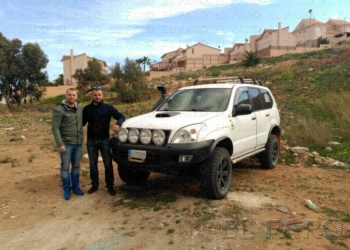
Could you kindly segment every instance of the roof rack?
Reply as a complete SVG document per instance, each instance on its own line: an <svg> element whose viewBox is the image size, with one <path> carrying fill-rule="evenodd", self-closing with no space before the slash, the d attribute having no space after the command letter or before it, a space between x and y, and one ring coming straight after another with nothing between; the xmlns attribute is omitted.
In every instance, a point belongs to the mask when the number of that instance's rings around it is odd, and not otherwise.
<svg viewBox="0 0 350 250"><path fill-rule="evenodd" d="M194 85L216 83L236 83L260 85L263 86L263 84L262 82L255 79L243 79L243 78L239 76L234 76L236 77L230 77L212 78L201 78L197 79L194 81Z"/></svg>

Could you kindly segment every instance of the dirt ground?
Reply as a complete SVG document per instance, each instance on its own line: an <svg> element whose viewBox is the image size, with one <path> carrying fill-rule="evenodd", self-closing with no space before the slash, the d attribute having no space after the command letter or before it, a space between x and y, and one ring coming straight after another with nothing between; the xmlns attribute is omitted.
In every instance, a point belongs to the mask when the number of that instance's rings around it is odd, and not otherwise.
<svg viewBox="0 0 350 250"><path fill-rule="evenodd" d="M4 113L0 114L0 169L1 175L0 190L0 249L82 249L91 250L114 249L122 250L127 249L259 249L346 249L350 244L350 219L348 213L350 209L350 198L348 191L350 186L348 170L321 168L317 166L306 167L302 164L285 165L279 164L272 170L262 170L251 162L234 165L231 188L227 198L217 201L211 201L204 198L199 189L198 181L188 178L151 174L148 186L128 186L121 182L114 162L117 196L111 197L104 186L103 164L99 163L101 186L96 193L79 197L74 195L69 201L64 200L59 173L59 159L51 132L51 113L25 112L16 114ZM87 160L81 162L81 187L86 192L90 187ZM316 212L305 205L305 199L310 199L317 207Z"/></svg>

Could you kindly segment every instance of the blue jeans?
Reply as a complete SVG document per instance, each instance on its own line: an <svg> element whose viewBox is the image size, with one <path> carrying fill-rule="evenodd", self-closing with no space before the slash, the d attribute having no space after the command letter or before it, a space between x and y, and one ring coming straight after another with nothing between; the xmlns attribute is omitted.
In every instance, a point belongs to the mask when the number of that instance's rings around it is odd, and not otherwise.
<svg viewBox="0 0 350 250"><path fill-rule="evenodd" d="M87 149L89 158L90 166L90 177L92 186L99 188L98 158L98 151L100 151L103 160L105 172L105 182L107 188L114 188L114 177L112 161L110 144L110 139L105 139L101 140L99 139L95 139L87 138Z"/></svg>
<svg viewBox="0 0 350 250"><path fill-rule="evenodd" d="M82 144L65 144L66 150L65 152L60 152L61 164L61 168L62 188L65 190L72 188L79 187L80 166L80 162L82 151ZM69 169L70 165L72 165L71 174L69 173Z"/></svg>

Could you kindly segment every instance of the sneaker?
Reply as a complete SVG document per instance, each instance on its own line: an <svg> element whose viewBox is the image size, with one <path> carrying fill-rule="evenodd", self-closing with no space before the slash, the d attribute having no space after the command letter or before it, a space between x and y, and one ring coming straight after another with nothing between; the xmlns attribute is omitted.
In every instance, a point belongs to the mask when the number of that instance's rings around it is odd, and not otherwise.
<svg viewBox="0 0 350 250"><path fill-rule="evenodd" d="M91 194L97 191L98 189L98 187L94 186L93 186L86 192L89 194Z"/></svg>
<svg viewBox="0 0 350 250"><path fill-rule="evenodd" d="M111 196L115 196L116 194L116 190L115 192L114 188L108 188L108 192Z"/></svg>
<svg viewBox="0 0 350 250"><path fill-rule="evenodd" d="M63 196L65 200L69 200L71 196L71 194L70 189L66 189L65 191L64 189L64 196Z"/></svg>
<svg viewBox="0 0 350 250"><path fill-rule="evenodd" d="M81 187L74 187L76 188L72 188L73 193L79 196L85 195L84 194L84 192L79 188Z"/></svg>

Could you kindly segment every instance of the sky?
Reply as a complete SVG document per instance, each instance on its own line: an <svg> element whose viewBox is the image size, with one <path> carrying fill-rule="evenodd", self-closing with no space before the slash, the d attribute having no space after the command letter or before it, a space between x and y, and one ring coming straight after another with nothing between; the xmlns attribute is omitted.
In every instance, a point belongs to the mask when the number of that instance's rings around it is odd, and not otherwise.
<svg viewBox="0 0 350 250"><path fill-rule="evenodd" d="M191 46L199 42L212 47L220 48L222 53L227 46L232 48L235 43L242 43L252 35L259 35L266 29L277 29L279 21L282 28L288 27L291 33L303 18L310 18L309 10L312 10L311 18L323 22L333 19L350 21L350 0L345 0L0 0L0 32L8 39L18 38L24 43L38 43L50 61L46 68L50 81L55 80L63 72L62 59L63 55L69 55L72 48L75 56L86 52L88 56L106 61L108 66L112 66L116 63L123 64L126 58L135 60L147 56L152 63L160 61L163 54L180 48L186 48L186 44Z"/></svg>

